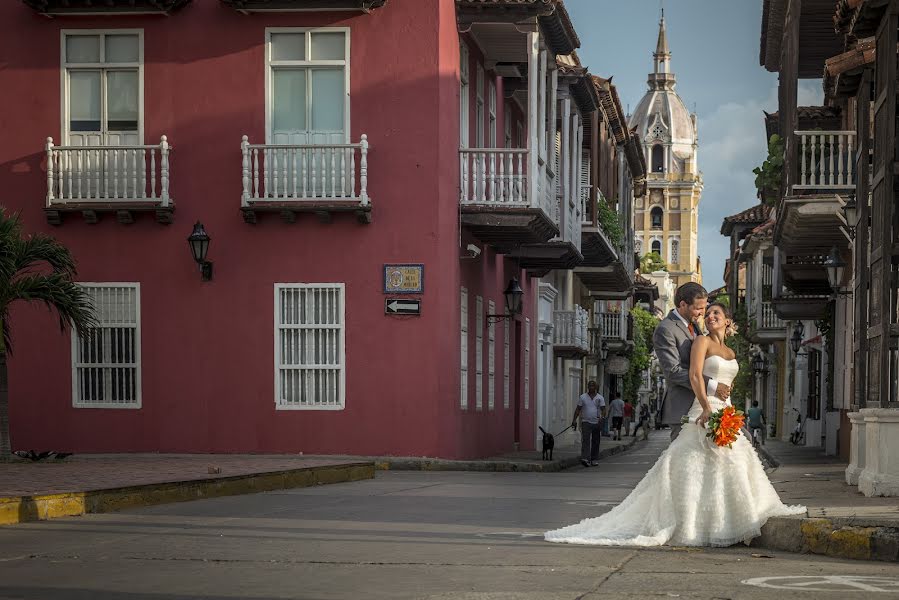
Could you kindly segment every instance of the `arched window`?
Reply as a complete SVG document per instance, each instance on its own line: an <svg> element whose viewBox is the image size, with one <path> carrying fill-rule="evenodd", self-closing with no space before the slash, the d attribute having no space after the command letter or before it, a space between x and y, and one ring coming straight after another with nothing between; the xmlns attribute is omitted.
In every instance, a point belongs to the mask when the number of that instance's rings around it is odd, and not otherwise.
<svg viewBox="0 0 899 600"><path fill-rule="evenodd" d="M661 257L662 255L661 246L662 248L661 241L657 240L654 240L651 245L652 251L653 252L657 254Z"/></svg>
<svg viewBox="0 0 899 600"><path fill-rule="evenodd" d="M639 254L640 255L642 255L643 241L642 239L636 239L635 242L635 252Z"/></svg>
<svg viewBox="0 0 899 600"><path fill-rule="evenodd" d="M674 264L679 264L679 240L671 240L670 262Z"/></svg>
<svg viewBox="0 0 899 600"><path fill-rule="evenodd" d="M659 229L659 230L663 228L663 212L661 207L656 206L652 208L650 213L651 219L651 228L654 229Z"/></svg>
<svg viewBox="0 0 899 600"><path fill-rule="evenodd" d="M655 144L652 148L651 163L652 167L651 168L652 172L659 173L664 172L664 150L663 146L659 144Z"/></svg>

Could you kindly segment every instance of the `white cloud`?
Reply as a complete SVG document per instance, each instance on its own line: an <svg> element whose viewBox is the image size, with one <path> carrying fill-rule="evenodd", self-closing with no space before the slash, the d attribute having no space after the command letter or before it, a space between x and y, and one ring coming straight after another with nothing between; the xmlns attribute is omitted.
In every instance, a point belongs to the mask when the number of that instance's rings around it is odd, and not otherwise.
<svg viewBox="0 0 899 600"><path fill-rule="evenodd" d="M773 112L777 105L777 88L773 87L765 99L752 99L720 105L709 116L699 116L699 168L703 172L704 186L699 214L699 251L702 258L704 283L708 290L722 285L724 265L729 253L729 240L719 233L723 218L758 203L752 169L761 164L768 154L763 111Z"/></svg>

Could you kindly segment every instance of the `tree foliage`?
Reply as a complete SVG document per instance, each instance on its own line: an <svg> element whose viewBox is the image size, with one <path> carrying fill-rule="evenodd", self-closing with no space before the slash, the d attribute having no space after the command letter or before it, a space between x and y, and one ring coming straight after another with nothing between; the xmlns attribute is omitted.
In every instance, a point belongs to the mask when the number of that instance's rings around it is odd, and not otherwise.
<svg viewBox="0 0 899 600"><path fill-rule="evenodd" d="M761 166L752 170L756 176L755 183L759 199L766 205L773 206L778 200L781 186L784 162L784 141L779 134L773 134L768 143L768 156Z"/></svg>
<svg viewBox="0 0 899 600"><path fill-rule="evenodd" d="M667 266L661 256L656 252L650 252L643 255L640 260L640 269L641 273L651 273L657 271L667 271Z"/></svg>
<svg viewBox="0 0 899 600"><path fill-rule="evenodd" d="M624 241L623 229L617 212L604 200L600 199L597 203L597 212L598 222L601 229L615 248L620 249L623 247Z"/></svg>
<svg viewBox="0 0 899 600"><path fill-rule="evenodd" d="M9 321L11 304L18 301L42 303L56 313L61 330L72 325L81 335L86 335L90 328L98 326L94 307L85 290L73 281L76 274L75 262L68 249L54 239L43 234L24 235L18 216L7 216L0 207L0 461L8 460L11 453L8 416L8 384L6 354L11 350L11 332Z"/></svg>
<svg viewBox="0 0 899 600"><path fill-rule="evenodd" d="M641 307L635 307L630 312L633 319L633 338L634 345L629 355L629 369L624 378L623 392L624 400L637 404L639 389L643 380L643 373L650 367L650 355L652 351L652 335L660 320Z"/></svg>

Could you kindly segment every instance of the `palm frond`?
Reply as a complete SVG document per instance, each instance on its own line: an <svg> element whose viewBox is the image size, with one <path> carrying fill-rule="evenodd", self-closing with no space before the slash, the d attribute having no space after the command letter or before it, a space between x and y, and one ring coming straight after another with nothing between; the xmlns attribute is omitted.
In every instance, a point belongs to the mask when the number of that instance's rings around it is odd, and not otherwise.
<svg viewBox="0 0 899 600"><path fill-rule="evenodd" d="M67 326L71 326L81 335L85 335L89 329L99 326L94 305L84 288L71 281L67 273L61 272L55 272L47 274L27 274L17 278L8 287L10 303L15 300L44 302L48 309L57 313L61 329L65 330Z"/></svg>
<svg viewBox="0 0 899 600"><path fill-rule="evenodd" d="M74 259L68 249L50 236L41 233L37 233L25 239L21 239L16 248L15 259L15 267L17 272L26 271L43 263L48 264L54 271L64 273L72 277L77 273Z"/></svg>
<svg viewBox="0 0 899 600"><path fill-rule="evenodd" d="M16 264L17 248L21 243L22 233L22 229L17 215L10 216L6 215L5 210L0 207L0 281L7 281L11 280L17 271Z"/></svg>

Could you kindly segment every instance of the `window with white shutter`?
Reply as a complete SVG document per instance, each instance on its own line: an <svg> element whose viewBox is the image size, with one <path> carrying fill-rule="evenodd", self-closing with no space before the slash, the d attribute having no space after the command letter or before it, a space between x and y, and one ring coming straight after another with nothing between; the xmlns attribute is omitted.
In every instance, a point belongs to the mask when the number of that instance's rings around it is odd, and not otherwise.
<svg viewBox="0 0 899 600"><path fill-rule="evenodd" d="M488 410L494 410L495 406L495 327L493 323L488 323L488 390ZM495 314L495 302L492 300L488 300L488 314Z"/></svg>
<svg viewBox="0 0 899 600"><path fill-rule="evenodd" d="M494 79L492 77L488 83L488 119L489 117L488 133L489 147L493 148L497 148L497 118L496 95L496 87Z"/></svg>
<svg viewBox="0 0 899 600"><path fill-rule="evenodd" d="M524 406L525 410L529 409L529 395L530 373L530 345L531 333L530 318L525 318L525 336L524 359Z"/></svg>
<svg viewBox="0 0 899 600"><path fill-rule="evenodd" d="M460 399L460 405L463 410L468 410L468 315L468 293L467 288L463 287L461 289L461 347L460 368L461 376Z"/></svg>
<svg viewBox="0 0 899 600"><path fill-rule="evenodd" d="M140 283L84 283L80 284L91 299L100 325L90 330L83 338L73 331L72 338L73 387L73 406L79 408L141 408L140 315Z"/></svg>
<svg viewBox="0 0 899 600"><path fill-rule="evenodd" d="M580 165L580 199L582 210L582 220L592 222L593 218L593 212L595 208L590 202L592 186L591 185L591 169L590 154L588 150L583 150Z"/></svg>
<svg viewBox="0 0 899 600"><path fill-rule="evenodd" d="M482 66L478 63L476 71L476 139L477 147L482 148L485 146L485 114L484 91L484 85L485 73Z"/></svg>
<svg viewBox="0 0 899 600"><path fill-rule="evenodd" d="M504 326L504 394L503 405L504 409L510 409L510 329L510 319L504 319Z"/></svg>
<svg viewBox="0 0 899 600"><path fill-rule="evenodd" d="M469 143L469 52L467 47L464 43L460 43L460 146L467 149Z"/></svg>
<svg viewBox="0 0 899 600"><path fill-rule="evenodd" d="M276 409L342 410L345 406L345 287L343 283L300 283L296 284L275 284L275 341Z"/></svg>
<svg viewBox="0 0 899 600"><path fill-rule="evenodd" d="M476 367L476 410L483 410L483 346L484 324L483 297L477 295L476 300L476 342L475 355Z"/></svg>

